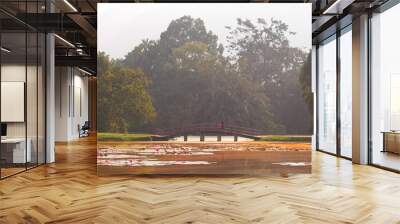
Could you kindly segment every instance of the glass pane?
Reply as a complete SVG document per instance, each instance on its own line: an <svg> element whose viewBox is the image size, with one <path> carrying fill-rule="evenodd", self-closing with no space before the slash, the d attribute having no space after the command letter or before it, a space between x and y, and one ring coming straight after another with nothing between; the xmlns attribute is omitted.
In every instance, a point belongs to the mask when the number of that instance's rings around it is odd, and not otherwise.
<svg viewBox="0 0 400 224"><path fill-rule="evenodd" d="M26 149L26 130L25 107L26 75L26 34L21 32L22 33L2 33L1 38L2 49L1 74L1 111L2 133L1 145L2 177L8 176L16 173L25 170L26 162L30 162L31 156L31 152L28 145L28 152Z"/></svg>
<svg viewBox="0 0 400 224"><path fill-rule="evenodd" d="M372 126L372 163L393 169L400 170L400 113L399 109L400 89L400 64L398 60L398 52L400 52L400 33L392 27L397 27L400 20L400 5L397 5L392 8L380 14L375 15L372 19L372 52L372 63L373 67L372 72L371 114Z"/></svg>
<svg viewBox="0 0 400 224"><path fill-rule="evenodd" d="M27 90L26 97L26 102L27 106L26 111L27 115L27 142L28 146L26 150L31 151L30 156L30 161L28 161L27 165L28 169L37 165L37 139L38 125L37 112L38 114L37 105L37 100L38 96L37 91L37 82L38 66L37 68L38 60L38 36L36 31L27 29L27 75L26 86ZM36 13L39 11L37 1L33 1L31 2L27 2L26 11L28 13ZM37 22L32 18L29 19L34 23Z"/></svg>
<svg viewBox="0 0 400 224"><path fill-rule="evenodd" d="M2 141L0 149L0 158L1 176L2 178L35 166L39 163L44 163L45 159L45 146L44 142L45 124L45 79L44 74L45 54L45 36L26 26L23 22L10 18L6 15L1 13L0 17L8 22L0 23L1 37L1 69L2 105L1 109L2 133ZM0 7L15 14L22 13L45 13L45 0L34 1L1 1ZM29 18L31 22L35 22L33 19Z"/></svg>
<svg viewBox="0 0 400 224"><path fill-rule="evenodd" d="M37 33L33 32L27 34L28 44L27 57L28 61L27 62L27 92L26 96L27 106L27 135L28 151L30 147L30 162L28 159L28 167L33 167L37 165L37 160L38 156L37 151L37 143L38 121L37 117L38 113L37 101L38 95L37 96L38 90L37 86L38 74L38 69L37 65L38 61L38 56L37 58L38 51L37 47L38 43L38 38Z"/></svg>
<svg viewBox="0 0 400 224"><path fill-rule="evenodd" d="M340 109L341 131L341 155L347 157L352 158L352 34L351 30L342 35L340 38L340 70L341 68L340 77Z"/></svg>
<svg viewBox="0 0 400 224"><path fill-rule="evenodd" d="M38 163L41 164L45 163L45 56L46 58L45 49L45 34L39 34L38 37L39 38L38 43Z"/></svg>
<svg viewBox="0 0 400 224"><path fill-rule="evenodd" d="M318 63L319 67L318 74L318 88L319 92L318 96L319 130L318 137L319 149L327 152L336 153L336 41L334 37L333 40L326 43L320 46L318 50Z"/></svg>

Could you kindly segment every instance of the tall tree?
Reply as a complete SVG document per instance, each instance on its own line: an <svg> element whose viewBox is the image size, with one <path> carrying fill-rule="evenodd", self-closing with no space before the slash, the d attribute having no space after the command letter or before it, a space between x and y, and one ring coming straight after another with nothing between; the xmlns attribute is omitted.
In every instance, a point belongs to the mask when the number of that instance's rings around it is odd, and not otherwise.
<svg viewBox="0 0 400 224"><path fill-rule="evenodd" d="M303 70L301 69L306 63L307 52L301 49L291 47L289 43L288 37L294 34L285 23L279 20L272 19L268 22L264 19L259 18L256 22L250 20L237 19L237 27L226 27L231 31L228 36L229 46L230 60L237 64L238 69L240 73L261 86L271 101L272 112L280 119L280 123L286 127L286 132L301 132L305 133L310 131L312 119L302 94L302 88L299 84L299 75Z"/></svg>
<svg viewBox="0 0 400 224"><path fill-rule="evenodd" d="M302 91L303 97L308 107L310 113L314 112L313 111L313 96L311 87L312 83L311 74L311 63L312 65L311 58L311 54L310 52L307 56L306 62L304 64L300 73L299 81L302 87Z"/></svg>
<svg viewBox="0 0 400 224"><path fill-rule="evenodd" d="M123 132L134 131L142 128L154 119L156 115L152 104L152 100L146 89L150 83L142 71L138 69L125 68L110 60L108 56L101 52L98 55L99 70L98 83L98 91L99 131L108 132Z"/></svg>

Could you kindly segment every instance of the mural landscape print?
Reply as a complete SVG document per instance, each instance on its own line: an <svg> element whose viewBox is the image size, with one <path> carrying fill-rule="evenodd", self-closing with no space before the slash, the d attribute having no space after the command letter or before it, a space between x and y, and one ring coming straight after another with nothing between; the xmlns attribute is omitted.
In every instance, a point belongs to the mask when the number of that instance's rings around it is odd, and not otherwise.
<svg viewBox="0 0 400 224"><path fill-rule="evenodd" d="M159 3L129 4L114 4L100 3L98 9L98 175L185 174L234 174L265 175L271 173L311 173L311 145L313 102L311 86L311 5L307 4L201 3L163 4Z"/></svg>

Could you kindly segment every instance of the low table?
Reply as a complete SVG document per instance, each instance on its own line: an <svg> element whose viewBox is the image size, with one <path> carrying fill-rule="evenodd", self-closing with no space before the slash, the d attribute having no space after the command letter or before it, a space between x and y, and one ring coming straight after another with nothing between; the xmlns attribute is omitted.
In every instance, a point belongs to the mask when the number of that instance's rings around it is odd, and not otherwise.
<svg viewBox="0 0 400 224"><path fill-rule="evenodd" d="M5 139L1 139L1 159L6 161L5 162L5 163L18 164L23 164L27 162L31 162L31 139L19 138L7 138ZM25 150L26 140L28 143L26 148L26 152Z"/></svg>
<svg viewBox="0 0 400 224"><path fill-rule="evenodd" d="M398 131L385 131L387 132L382 132L383 134L383 151L381 152L389 152L393 153L400 154L400 132Z"/></svg>

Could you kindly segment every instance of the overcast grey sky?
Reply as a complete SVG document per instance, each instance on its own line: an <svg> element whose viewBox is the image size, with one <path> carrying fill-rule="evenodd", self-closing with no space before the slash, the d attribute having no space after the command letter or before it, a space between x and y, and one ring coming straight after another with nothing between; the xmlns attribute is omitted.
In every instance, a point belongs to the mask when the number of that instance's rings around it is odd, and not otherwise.
<svg viewBox="0 0 400 224"><path fill-rule="evenodd" d="M235 26L237 18L249 19L254 21L258 18L264 18L268 21L272 18L279 19L288 24L290 30L297 33L289 38L290 44L297 47L311 49L311 4L302 4L296 3L292 4L262 3L169 3L98 3L98 50L105 52L113 58L122 58L144 39L159 39L161 32L165 31L170 22L185 15L188 15L194 18L200 18L204 21L206 28L218 36L220 43L226 45L226 37L229 32L224 26Z"/></svg>

